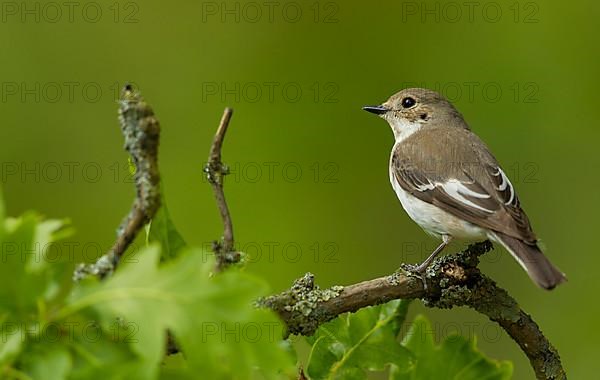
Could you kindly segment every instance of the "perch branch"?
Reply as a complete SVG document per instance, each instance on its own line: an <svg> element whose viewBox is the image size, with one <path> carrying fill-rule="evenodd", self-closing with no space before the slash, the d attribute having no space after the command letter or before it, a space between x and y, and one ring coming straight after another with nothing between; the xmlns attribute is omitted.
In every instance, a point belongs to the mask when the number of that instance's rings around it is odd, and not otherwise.
<svg viewBox="0 0 600 380"><path fill-rule="evenodd" d="M93 264L81 264L75 269L74 280L78 281L87 276L92 275L103 278L112 274L126 250L142 228L153 218L160 205L160 192L159 185L160 179L158 167L158 151L160 127L152 109L143 99L138 91L134 90L131 85L126 85L122 91L119 103L119 120L125 141L125 148L130 155L132 162L135 167L134 179L136 190L136 197L129 213L118 228L116 241L110 250Z"/></svg>
<svg viewBox="0 0 600 380"><path fill-rule="evenodd" d="M512 297L478 269L479 256L493 248L489 241L469 246L464 252L436 259L421 278L401 270L389 276L379 278L344 287L338 285L328 289L321 289L314 284L314 276L309 273L294 282L293 286L280 294L264 298L258 301L259 306L271 308L279 314L288 327L288 332L293 334L312 335L320 325L346 312L354 312L364 307L380 304L396 299L421 299L427 307L450 308L457 306L467 306L497 322L521 348L528 357L538 379L567 379L558 352L551 344L531 317L521 309Z"/></svg>
<svg viewBox="0 0 600 380"><path fill-rule="evenodd" d="M239 252L234 252L234 245L233 226L232 221L226 200L223 188L224 177L229 173L229 168L222 162L221 153L223 142L233 111L231 108L226 108L221 119L220 123L212 143L207 163L204 169L207 179L212 187L223 224L224 230L221 240L213 242L213 250L216 256L216 270L220 271L228 265L239 262L240 258Z"/></svg>

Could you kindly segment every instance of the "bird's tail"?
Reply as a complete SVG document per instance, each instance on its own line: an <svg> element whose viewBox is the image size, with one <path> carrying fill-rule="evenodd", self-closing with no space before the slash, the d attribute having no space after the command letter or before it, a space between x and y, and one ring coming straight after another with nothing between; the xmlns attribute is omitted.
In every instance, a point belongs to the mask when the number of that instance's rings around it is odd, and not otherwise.
<svg viewBox="0 0 600 380"><path fill-rule="evenodd" d="M545 289L550 290L567 280L566 276L544 256L542 252L536 244L528 244L520 240L495 231L494 236L512 255L525 270L533 281L539 286Z"/></svg>

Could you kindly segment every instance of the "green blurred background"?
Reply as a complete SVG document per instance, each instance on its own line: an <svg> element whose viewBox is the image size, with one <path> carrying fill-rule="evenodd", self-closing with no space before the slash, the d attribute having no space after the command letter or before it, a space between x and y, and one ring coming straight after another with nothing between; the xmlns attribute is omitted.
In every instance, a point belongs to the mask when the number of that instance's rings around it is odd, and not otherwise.
<svg viewBox="0 0 600 380"><path fill-rule="evenodd" d="M234 174L225 182L239 248L249 254L248 270L266 277L276 292L307 271L315 273L320 285L346 284L390 273L403 261L418 262L437 245L407 218L388 182L388 156L394 139L386 123L361 110L362 105L379 103L403 87L416 86L438 89L453 101L478 135L487 142L507 171L549 256L569 276L569 282L550 293L536 288L517 264L500 249L484 258L483 269L516 297L558 348L571 379L590 379L598 374L599 307L591 290L598 289L596 238L598 203L598 121L599 47L598 2L474 2L390 1L378 3L361 1L201 2L196 1L160 2L155 0L63 4L48 2L2 2L0 25L1 184L10 214L17 215L32 208L52 217L70 217L78 231L72 241L76 258L92 259L112 244L115 229L131 204L133 192L116 116L116 92L127 80L136 83L154 108L162 124L160 162L169 210L187 242L203 246L220 235L222 229L211 190L201 174L211 140L225 105L236 109L223 153ZM482 350L494 358L513 360L516 380L534 377L527 360L514 343L493 324L470 310L426 310L415 302L411 313L423 311L432 318L438 337L454 332L477 335Z"/></svg>

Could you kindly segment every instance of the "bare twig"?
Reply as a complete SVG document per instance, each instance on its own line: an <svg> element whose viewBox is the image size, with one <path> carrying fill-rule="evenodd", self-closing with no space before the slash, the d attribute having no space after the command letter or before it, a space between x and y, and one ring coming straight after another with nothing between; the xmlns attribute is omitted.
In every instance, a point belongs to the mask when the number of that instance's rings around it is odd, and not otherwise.
<svg viewBox="0 0 600 380"><path fill-rule="evenodd" d="M93 264L80 264L75 271L73 279L77 281L89 275L104 277L111 274L115 269L120 259L143 226L153 218L160 205L160 198L158 160L158 150L160 127L152 109L130 85L126 85L122 91L119 103L119 119L123 135L125 139L125 148L128 152L135 167L134 181L136 188L136 196L130 212L123 221L118 229L116 242L110 250Z"/></svg>
<svg viewBox="0 0 600 380"><path fill-rule="evenodd" d="M485 315L500 325L522 349L529 359L538 379L567 379L557 352L530 316L520 309L516 301L493 281L481 273L477 267L480 255L491 249L491 243L485 242L472 245L463 252L436 260L421 278L407 272L400 271L388 276L344 287L338 286L323 290L314 284L314 277L310 273L295 281L292 288L282 293L259 300L259 305L271 308L278 313L288 326L289 333L304 335L312 335L320 325L346 312L354 312L364 307L381 304L394 299L411 299L420 298L428 307L449 308L456 306L468 306Z"/></svg>
<svg viewBox="0 0 600 380"><path fill-rule="evenodd" d="M223 186L224 176L229 174L229 168L221 161L221 151L224 139L233 111L231 108L226 108L222 117L211 147L207 163L204 169L207 178L213 189L216 201L223 223L224 231L221 241L214 241L213 250L216 256L216 270L220 271L230 264L239 262L240 258L240 253L233 250L234 244L233 225L225 197Z"/></svg>

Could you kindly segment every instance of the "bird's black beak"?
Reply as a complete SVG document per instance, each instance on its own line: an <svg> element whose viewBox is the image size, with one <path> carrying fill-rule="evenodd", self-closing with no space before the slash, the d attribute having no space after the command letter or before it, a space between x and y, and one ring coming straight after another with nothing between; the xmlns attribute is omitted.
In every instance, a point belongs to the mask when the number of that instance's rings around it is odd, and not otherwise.
<svg viewBox="0 0 600 380"><path fill-rule="evenodd" d="M376 105L378 106L366 106L362 107L363 110L379 115L380 115L384 114L389 111L389 109L381 105Z"/></svg>

